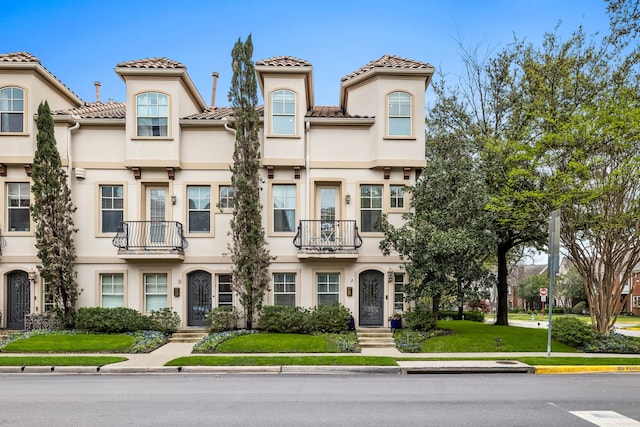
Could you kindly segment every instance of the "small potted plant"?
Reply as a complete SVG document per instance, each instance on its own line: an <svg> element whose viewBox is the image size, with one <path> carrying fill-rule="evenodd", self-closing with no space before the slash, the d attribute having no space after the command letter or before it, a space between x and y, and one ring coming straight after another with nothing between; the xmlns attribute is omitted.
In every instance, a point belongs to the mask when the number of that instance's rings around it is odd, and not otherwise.
<svg viewBox="0 0 640 427"><path fill-rule="evenodd" d="M391 329L401 329L402 327L402 314L397 312L396 312L389 316L390 325Z"/></svg>

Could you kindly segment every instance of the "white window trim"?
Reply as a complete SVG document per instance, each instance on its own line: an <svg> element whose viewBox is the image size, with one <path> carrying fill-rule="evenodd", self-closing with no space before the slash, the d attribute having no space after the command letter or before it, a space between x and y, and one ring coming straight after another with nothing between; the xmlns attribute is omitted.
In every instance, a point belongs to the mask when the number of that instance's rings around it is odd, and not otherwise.
<svg viewBox="0 0 640 427"><path fill-rule="evenodd" d="M6 86L0 87L0 91L2 89L16 88L22 90L23 94L23 98L22 100L23 104L22 115L22 131L16 132L2 131L0 126L0 134L5 135L28 135L27 126L29 122L26 120L28 108L28 99L27 92L28 94L27 88L16 85L8 85ZM15 113L15 111L9 111L9 110L5 112L11 112ZM1 113L6 111L0 111Z"/></svg>
<svg viewBox="0 0 640 427"><path fill-rule="evenodd" d="M272 91L270 95L270 118L269 137L288 138L299 138L298 129L298 96L297 92L292 90L288 88L279 88ZM294 113L290 114L280 113L276 114L273 107L274 105L274 97L277 92L287 92L293 94L294 98ZM274 129L275 128L274 121L274 116L283 117L293 117L294 124L294 128L292 133L276 133Z"/></svg>

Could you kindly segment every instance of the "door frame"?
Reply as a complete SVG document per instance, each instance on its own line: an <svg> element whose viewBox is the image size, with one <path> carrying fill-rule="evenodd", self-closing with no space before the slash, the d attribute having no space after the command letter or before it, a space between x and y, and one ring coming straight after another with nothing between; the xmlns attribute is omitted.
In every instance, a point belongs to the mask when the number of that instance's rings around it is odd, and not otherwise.
<svg viewBox="0 0 640 427"><path fill-rule="evenodd" d="M24 330L26 325L24 316L30 314L31 310L31 283L27 272L20 270L14 270L5 275L6 291L6 302L5 313L6 319L5 324L7 329ZM17 295L12 290L14 280L21 280L22 284L15 284L22 287L23 296ZM22 301L22 309L14 306ZM21 316L19 319L15 319L15 315ZM20 296L20 301L16 300Z"/></svg>
<svg viewBox="0 0 640 427"><path fill-rule="evenodd" d="M201 269L189 272L186 277L187 287L187 326L206 326L206 321L204 315L212 310L213 306L213 275L209 272ZM194 301L195 295L195 291L192 291L192 278L197 275L207 276L208 283L204 282L205 288L205 295L206 301ZM194 304L197 302L205 302L209 305L202 305L205 309L198 313L194 313Z"/></svg>
<svg viewBox="0 0 640 427"><path fill-rule="evenodd" d="M384 326L384 312L385 290L385 274L378 270L372 269L368 269L358 273L358 322L359 326L381 327ZM366 275L374 276L377 294L374 296L376 300L376 305L366 306L373 308L370 310L366 310L364 304L363 295L365 291L363 280L367 279ZM371 317L366 315L371 313ZM377 313L372 312L377 311Z"/></svg>

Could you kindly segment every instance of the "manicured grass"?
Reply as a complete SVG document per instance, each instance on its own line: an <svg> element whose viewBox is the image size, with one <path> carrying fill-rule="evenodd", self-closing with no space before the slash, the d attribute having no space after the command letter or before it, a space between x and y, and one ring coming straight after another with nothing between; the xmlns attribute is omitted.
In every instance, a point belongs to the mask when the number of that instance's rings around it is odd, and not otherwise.
<svg viewBox="0 0 640 427"><path fill-rule="evenodd" d="M16 340L6 345L2 350L4 352L21 353L76 352L125 352L132 347L135 341L133 336L113 334L85 334L63 335L54 334L50 335L35 335L28 338Z"/></svg>
<svg viewBox="0 0 640 427"><path fill-rule="evenodd" d="M26 357L18 356L2 356L0 359L0 366L101 366L124 361L129 359L124 357L108 356L30 356Z"/></svg>
<svg viewBox="0 0 640 427"><path fill-rule="evenodd" d="M482 357L472 358L439 358L435 357L423 358L414 358L408 357L396 358L397 361L428 361L451 360L478 360L482 361L501 360L512 360L535 366L573 365L583 366L616 365L640 365L640 358L599 357L552 357L549 358L545 357L513 357L487 358Z"/></svg>
<svg viewBox="0 0 640 427"><path fill-rule="evenodd" d="M310 366L314 365L325 366L395 366L397 365L394 359L390 357L362 356L256 356L188 356L172 360L166 363L165 366L270 366L293 365Z"/></svg>
<svg viewBox="0 0 640 427"><path fill-rule="evenodd" d="M434 337L426 340L423 345L423 352L450 352L454 353L461 352L537 352L546 351L547 341L547 329L522 328L507 326L498 326L469 321L438 321L438 327L452 331L450 335ZM552 352L577 352L573 347L552 340ZM495 340L500 337L500 344Z"/></svg>
<svg viewBox="0 0 640 427"><path fill-rule="evenodd" d="M246 335L231 338L218 345L215 352L218 353L331 353L340 352L339 348L332 340L325 336L317 335L309 335L270 333Z"/></svg>

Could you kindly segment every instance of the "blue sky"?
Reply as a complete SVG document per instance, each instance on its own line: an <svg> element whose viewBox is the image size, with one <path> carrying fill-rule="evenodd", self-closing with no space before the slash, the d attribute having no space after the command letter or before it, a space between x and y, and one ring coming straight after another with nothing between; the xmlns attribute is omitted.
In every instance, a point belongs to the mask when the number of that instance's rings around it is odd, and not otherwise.
<svg viewBox="0 0 640 427"><path fill-rule="evenodd" d="M95 1L91 0L45 1L3 0L0 27L4 36L0 40L0 53L26 51L40 58L43 65L86 101L95 101L94 81L101 81L101 100L124 101L124 82L112 71L118 62L153 57L166 57L183 63L206 103L210 102L213 71L220 72L215 105L226 106L230 79L230 52L235 42L251 33L254 44L254 60L286 55L308 60L314 66L315 105L338 105L340 79L371 61L390 54L429 63L452 76L462 71L459 45L482 52L495 51L513 40L514 35L538 43L546 31L553 31L561 21L560 32L568 35L582 23L587 33L608 32L608 19L605 0L390 0L256 1L128 0Z"/></svg>

